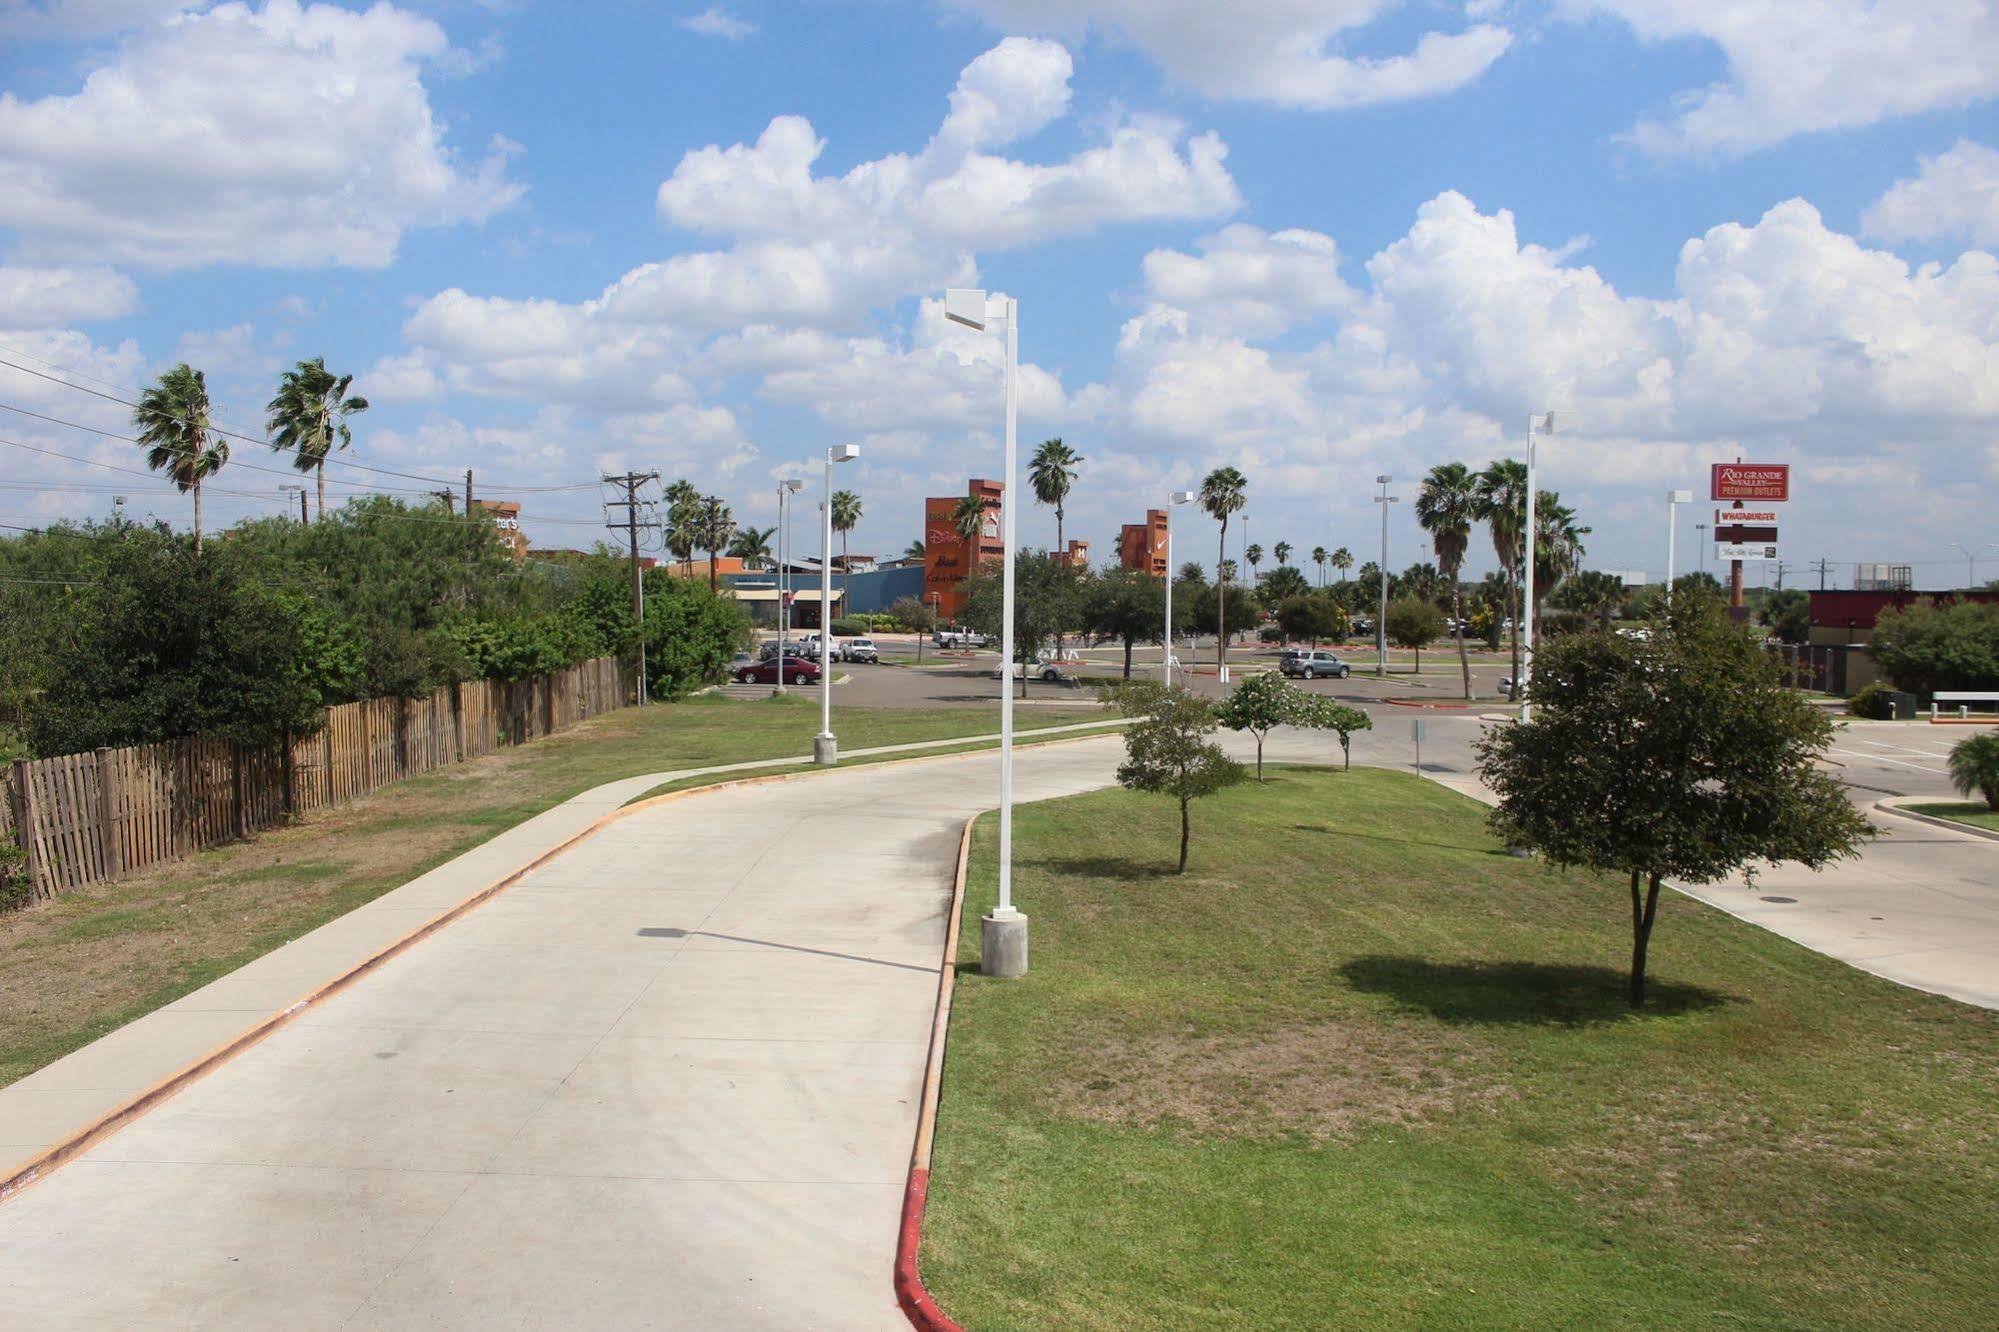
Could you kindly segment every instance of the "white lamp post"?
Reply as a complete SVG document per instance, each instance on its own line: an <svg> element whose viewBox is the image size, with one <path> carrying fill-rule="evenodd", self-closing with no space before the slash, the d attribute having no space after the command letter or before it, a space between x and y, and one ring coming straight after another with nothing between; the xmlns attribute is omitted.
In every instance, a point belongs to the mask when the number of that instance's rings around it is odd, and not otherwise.
<svg viewBox="0 0 1999 1332"><path fill-rule="evenodd" d="M1692 491L1685 489L1674 489L1666 492L1668 511L1668 555L1666 573L1666 604L1669 612L1671 608L1676 565L1676 510L1678 504L1692 502Z"/></svg>
<svg viewBox="0 0 1999 1332"><path fill-rule="evenodd" d="M1015 614L1016 497L1018 312L1016 299L975 289L948 289L943 308L948 320L977 331L1003 330L1005 339L1004 374L1004 442L1002 512L1003 569L1002 574L1001 715L998 902L993 912L982 918L981 972L985 975L1011 979L1025 974L1028 964L1028 919L1013 906L1011 892L1012 842L1013 691L1011 675L1016 653Z"/></svg>
<svg viewBox="0 0 1999 1332"><path fill-rule="evenodd" d="M775 693L785 695L784 663L787 653L790 601L789 593L790 581L789 565L790 559L790 497L803 489L803 479L787 478L780 481L777 488L780 521L779 526L778 571L776 588L779 600L778 609L779 644Z"/></svg>
<svg viewBox="0 0 1999 1332"><path fill-rule="evenodd" d="M1532 673L1535 570L1537 538L1537 483L1535 471L1535 442L1537 435L1553 435L1557 429L1555 412L1549 411L1539 418L1530 417L1527 440L1526 465L1525 530L1523 536L1525 552L1524 602L1521 612L1521 638L1522 650L1521 679L1515 682L1514 696L1522 700L1520 718L1523 723L1531 719L1531 703L1524 701Z"/></svg>
<svg viewBox="0 0 1999 1332"><path fill-rule="evenodd" d="M1388 508L1400 498L1388 495L1388 486L1393 478L1383 473L1375 478L1382 491L1374 500L1381 507L1382 523L1379 574L1379 603L1376 629L1378 656L1378 677L1386 677L1386 612L1388 581Z"/></svg>
<svg viewBox="0 0 1999 1332"><path fill-rule="evenodd" d="M1194 501L1198 495L1192 490L1171 492L1167 514L1165 549L1165 561L1168 566L1165 577L1165 607L1162 670L1162 682L1169 686L1172 682L1172 653L1173 611L1172 606L1174 575L1172 546L1171 508Z"/></svg>
<svg viewBox="0 0 1999 1332"><path fill-rule="evenodd" d="M825 460L825 497L822 503L822 552L821 556L822 590L819 621L822 709L822 730L814 739L814 760L816 765L829 766L837 764L837 743L831 727L830 707L832 678L830 647L831 596L830 553L832 538L831 498L833 491L832 471L835 464L848 462L860 457L860 447L855 444L841 444L827 448ZM779 671L781 677L783 664L780 658Z"/></svg>

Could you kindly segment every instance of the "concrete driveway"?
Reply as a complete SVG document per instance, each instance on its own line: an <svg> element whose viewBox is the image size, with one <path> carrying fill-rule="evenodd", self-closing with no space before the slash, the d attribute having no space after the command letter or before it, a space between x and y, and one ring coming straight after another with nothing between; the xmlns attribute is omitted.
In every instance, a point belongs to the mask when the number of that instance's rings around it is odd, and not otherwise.
<svg viewBox="0 0 1999 1332"><path fill-rule="evenodd" d="M957 840L964 817L994 803L997 759L987 754L846 771L702 795L618 820L493 900L330 999L0 1207L0 1306L15 1327L893 1328L907 1325L893 1303L890 1266L916 1114ZM1024 800L1076 793L1108 781L1121 745L1113 738L1021 751L1016 778ZM245 1004L224 982L200 1007Z"/></svg>

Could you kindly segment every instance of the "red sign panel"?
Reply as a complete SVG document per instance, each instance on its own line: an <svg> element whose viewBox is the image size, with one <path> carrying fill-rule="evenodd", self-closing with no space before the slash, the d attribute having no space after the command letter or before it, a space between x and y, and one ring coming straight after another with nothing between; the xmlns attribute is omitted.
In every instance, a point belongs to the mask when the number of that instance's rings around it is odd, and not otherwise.
<svg viewBox="0 0 1999 1332"><path fill-rule="evenodd" d="M1711 499L1774 502L1788 502L1789 464L1716 463L1712 465L1711 477L1712 489Z"/></svg>

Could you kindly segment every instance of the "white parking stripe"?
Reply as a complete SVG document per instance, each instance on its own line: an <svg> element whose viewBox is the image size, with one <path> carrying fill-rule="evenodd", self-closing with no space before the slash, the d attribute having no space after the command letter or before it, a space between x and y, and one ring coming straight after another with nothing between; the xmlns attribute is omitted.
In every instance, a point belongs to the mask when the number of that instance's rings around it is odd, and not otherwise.
<svg viewBox="0 0 1999 1332"><path fill-rule="evenodd" d="M1920 764L1882 754L1868 753L1834 747L1829 752L1865 762L1893 765L1931 774L1944 774L1947 770L1943 767Z"/></svg>

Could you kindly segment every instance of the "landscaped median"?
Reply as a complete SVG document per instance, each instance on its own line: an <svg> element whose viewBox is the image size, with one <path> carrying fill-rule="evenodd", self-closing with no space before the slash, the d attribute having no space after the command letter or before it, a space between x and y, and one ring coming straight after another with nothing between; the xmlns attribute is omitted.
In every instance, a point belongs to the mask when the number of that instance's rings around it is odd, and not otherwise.
<svg viewBox="0 0 1999 1332"><path fill-rule="evenodd" d="M1017 982L978 976L979 917L994 899L994 820L983 819L974 836L921 1254L922 1278L945 1312L971 1329L1484 1326L1994 1327L1999 1311L1999 1015L1892 985L1677 895L1661 906L1647 1010L1626 1008L1627 885L1512 858L1485 832L1481 807L1432 783L1386 771L1273 768L1268 785L1244 784L1200 803L1188 873L1172 874L1178 827L1172 802L1113 790L1017 810L1014 895L1035 920L1034 970Z"/></svg>

